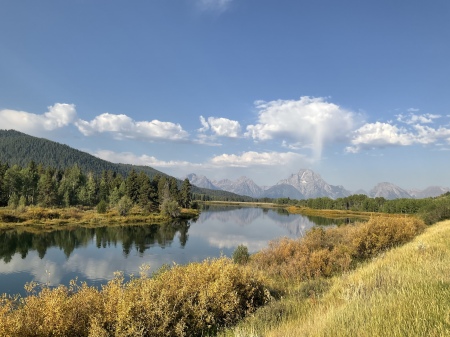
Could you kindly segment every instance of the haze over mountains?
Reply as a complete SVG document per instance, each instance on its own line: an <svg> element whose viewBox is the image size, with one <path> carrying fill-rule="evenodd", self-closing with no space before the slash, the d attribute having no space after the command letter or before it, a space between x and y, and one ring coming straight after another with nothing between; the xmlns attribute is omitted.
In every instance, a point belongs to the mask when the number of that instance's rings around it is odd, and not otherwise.
<svg viewBox="0 0 450 337"><path fill-rule="evenodd" d="M255 198L279 198L304 199L324 197L328 197L334 199L348 196L354 194L364 194L370 197L382 197L386 199L409 198L420 198L435 197L450 191L450 188L436 186L432 186L422 190L405 190L394 184L386 182L382 182L378 184L368 192L361 190L352 192L341 186L330 185L322 179L320 175L309 169L301 169L296 173L292 174L288 177L279 181L278 183L272 186L258 186L254 181L247 177L241 177L234 181L227 179L217 181L208 179L207 177L193 173L186 176L192 184L199 187L226 191Z"/></svg>

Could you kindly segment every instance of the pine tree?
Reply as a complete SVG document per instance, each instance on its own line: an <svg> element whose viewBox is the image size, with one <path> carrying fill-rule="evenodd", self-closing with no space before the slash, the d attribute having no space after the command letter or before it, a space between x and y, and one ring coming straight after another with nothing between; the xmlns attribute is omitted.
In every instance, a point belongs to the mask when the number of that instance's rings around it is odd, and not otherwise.
<svg viewBox="0 0 450 337"><path fill-rule="evenodd" d="M133 169L130 173L126 180L126 194L134 204L139 202L139 192L140 188L138 178L138 176L135 170Z"/></svg>
<svg viewBox="0 0 450 337"><path fill-rule="evenodd" d="M183 182L181 187L180 196L180 202L181 206L185 208L189 208L192 200L191 188L192 186L189 180L186 178Z"/></svg>

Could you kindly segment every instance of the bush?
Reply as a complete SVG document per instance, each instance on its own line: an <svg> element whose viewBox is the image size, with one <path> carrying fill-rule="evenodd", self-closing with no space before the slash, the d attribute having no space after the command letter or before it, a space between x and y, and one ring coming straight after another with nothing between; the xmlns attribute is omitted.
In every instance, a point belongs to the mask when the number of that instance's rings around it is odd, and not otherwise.
<svg viewBox="0 0 450 337"><path fill-rule="evenodd" d="M133 203L131 199L127 196L123 196L119 201L117 204L117 208L119 213L121 216L127 216L133 206Z"/></svg>
<svg viewBox="0 0 450 337"><path fill-rule="evenodd" d="M380 217L371 219L367 222L327 229L319 228L313 228L302 238L296 240L285 238L270 243L268 248L252 256L251 264L273 275L277 275L287 278L299 279L303 281L320 277L329 277L346 271L354 267L358 262L375 256L386 249L405 243L421 233L426 227L423 221L417 218L409 217Z"/></svg>
<svg viewBox="0 0 450 337"><path fill-rule="evenodd" d="M161 207L161 212L164 216L168 216L174 218L178 217L180 214L180 208L178 202L174 200L169 199L165 199L167 200L164 200L160 207Z"/></svg>
<svg viewBox="0 0 450 337"><path fill-rule="evenodd" d="M105 214L107 210L107 204L105 200L101 200L97 205L96 209L99 214Z"/></svg>
<svg viewBox="0 0 450 337"><path fill-rule="evenodd" d="M242 244L238 246L233 253L232 256L233 261L238 264L246 264L249 260L250 254L249 256L248 249L244 244L243 246Z"/></svg>

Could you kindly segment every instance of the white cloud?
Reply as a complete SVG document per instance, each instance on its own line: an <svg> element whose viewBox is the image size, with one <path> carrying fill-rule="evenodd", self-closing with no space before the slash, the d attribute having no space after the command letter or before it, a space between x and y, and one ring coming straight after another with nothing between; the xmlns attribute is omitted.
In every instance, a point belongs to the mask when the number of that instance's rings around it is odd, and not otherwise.
<svg viewBox="0 0 450 337"><path fill-rule="evenodd" d="M224 154L214 157L209 161L214 165L220 166L235 167L265 166L272 166L283 165L299 159L304 159L304 157L298 153L288 152L283 153L277 152L260 152L248 151L250 152L245 152L240 155L232 154Z"/></svg>
<svg viewBox="0 0 450 337"><path fill-rule="evenodd" d="M57 103L48 107L48 111L43 114L36 114L23 111L11 110L6 109L0 111L1 128L5 129L14 129L23 132L35 135L41 134L45 131L51 131L68 125L74 121L77 114L74 104Z"/></svg>
<svg viewBox="0 0 450 337"><path fill-rule="evenodd" d="M203 127L198 130L200 132L204 132L210 129L215 135L225 137L236 138L240 136L241 132L241 127L239 122L225 118L208 117L207 121L203 116L200 116L200 121Z"/></svg>
<svg viewBox="0 0 450 337"><path fill-rule="evenodd" d="M444 140L450 143L450 129L445 128L440 126L437 130L428 126L418 125L414 125L414 129L416 132L416 142L423 144L429 144L434 143L440 140Z"/></svg>
<svg viewBox="0 0 450 337"><path fill-rule="evenodd" d="M347 147L347 152L355 153L364 148L380 147L384 147L392 145L410 145L415 142L415 137L405 129L399 129L397 126L386 123L377 122L375 123L367 123L354 132L354 137L351 142L353 146L351 147Z"/></svg>
<svg viewBox="0 0 450 337"><path fill-rule="evenodd" d="M91 153L100 158L111 162L118 163L138 165L144 165L159 168L178 168L183 167L183 169L192 168L201 168L205 169L230 167L240 167L242 168L256 166L271 166L284 165L300 160L306 160L304 156L300 154L292 152L255 152L253 151L245 152L239 155L233 154L224 154L216 156L208 160L204 163L194 163L186 161L162 161L153 156L143 155L138 156L130 152L115 152L108 150L101 150Z"/></svg>
<svg viewBox="0 0 450 337"><path fill-rule="evenodd" d="M221 13L227 10L231 4L232 0L195 0L197 6L200 10L205 11L212 11Z"/></svg>
<svg viewBox="0 0 450 337"><path fill-rule="evenodd" d="M187 166L194 167L203 166L200 164L196 164L185 161L165 161L159 160L153 156L144 155L138 156L130 152L121 152L119 153L107 150L100 150L91 154L95 155L100 158L114 163L118 163L138 165L142 165L154 167L164 168L179 167L185 167Z"/></svg>
<svg viewBox="0 0 450 337"><path fill-rule="evenodd" d="M288 143L293 143L292 148L307 147L312 147L316 160L321 157L322 150L325 143L345 139L350 131L353 130L357 117L353 112L346 110L335 104L327 102L324 98L313 98L305 96L297 100L280 100L267 102L261 101L256 101L255 104L259 110L258 117L258 124L247 126L247 131L244 135L252 138L256 141L262 141L274 139L278 139L283 142L283 145L289 147Z"/></svg>
<svg viewBox="0 0 450 337"><path fill-rule="evenodd" d="M352 153L356 153L363 149L382 148L389 146L408 146L416 144L428 145L436 143L437 146L439 141L443 141L450 144L450 129L441 126L438 128L433 128L429 126L419 124L411 125L407 123L408 126L399 128L394 124L377 122L375 123L368 123L353 132L353 137L351 141L352 146L346 148L346 151Z"/></svg>
<svg viewBox="0 0 450 337"><path fill-rule="evenodd" d="M428 124L433 123L433 120L442 117L439 115L430 114L426 114L418 115L411 112L407 115L403 115L401 114L397 115L397 120L400 122L412 125L413 124L421 123L422 124ZM407 110L410 111L411 109Z"/></svg>
<svg viewBox="0 0 450 337"><path fill-rule="evenodd" d="M148 121L136 121L124 114L117 115L108 113L103 113L90 121L78 120L75 124L78 128L86 137L96 133L101 133L108 132L113 134L116 138L121 139L125 138L132 139L139 139L152 141L159 140L166 140L175 141L186 140L189 135L179 124L168 122L162 122L158 120Z"/></svg>

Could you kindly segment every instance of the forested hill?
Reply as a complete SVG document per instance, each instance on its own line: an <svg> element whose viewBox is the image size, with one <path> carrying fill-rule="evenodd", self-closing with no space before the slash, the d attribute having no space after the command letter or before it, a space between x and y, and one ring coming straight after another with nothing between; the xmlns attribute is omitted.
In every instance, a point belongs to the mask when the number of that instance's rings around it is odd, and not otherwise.
<svg viewBox="0 0 450 337"><path fill-rule="evenodd" d="M106 161L89 154L59 143L42 138L35 137L13 130L0 130L0 163L25 167L32 161L45 167L50 167L63 170L76 164L86 173L91 172L99 176L104 171L112 171L125 177L134 169L137 172L143 172L151 178L157 175L168 176L168 175L153 168L148 166L139 166L127 164L117 164ZM207 200L221 200L250 201L254 199L243 196L228 192L205 189L192 186L192 192L196 194L205 196Z"/></svg>
<svg viewBox="0 0 450 337"><path fill-rule="evenodd" d="M51 167L59 169L64 169L77 164L86 172L92 172L95 174L101 174L101 172L110 170L125 176L134 168L137 171L142 171L152 177L157 174L166 175L163 173L148 166L136 166L125 164L117 164L106 161L89 154L59 143L42 138L35 137L13 130L0 130L0 162L7 163L11 166L16 164L22 167L26 167L31 160L37 164L41 164L46 167Z"/></svg>

